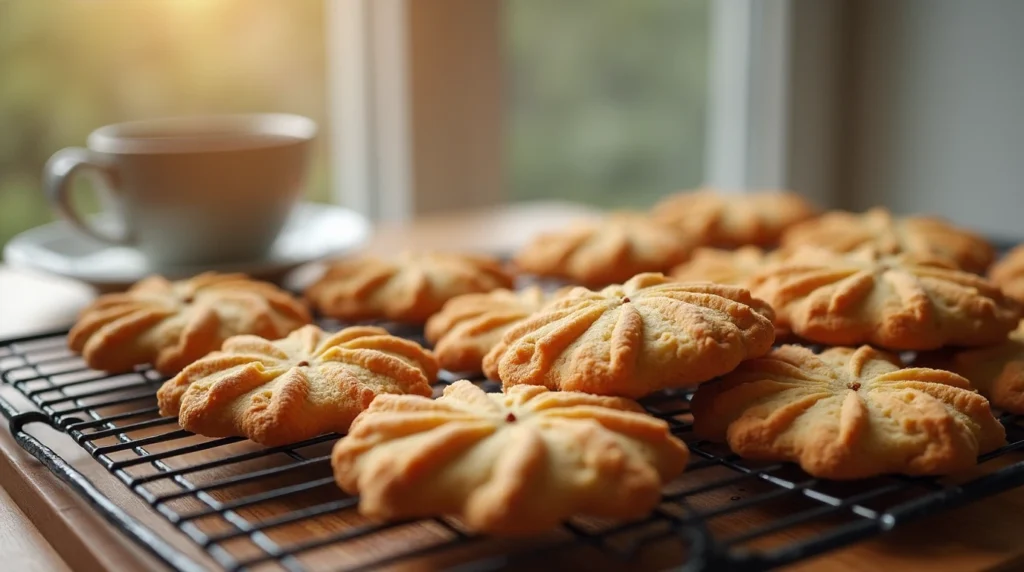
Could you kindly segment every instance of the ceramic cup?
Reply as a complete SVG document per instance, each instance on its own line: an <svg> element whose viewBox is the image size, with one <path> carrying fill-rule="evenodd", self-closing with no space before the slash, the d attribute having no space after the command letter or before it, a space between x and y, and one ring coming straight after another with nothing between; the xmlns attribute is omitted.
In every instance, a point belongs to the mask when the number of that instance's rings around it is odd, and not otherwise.
<svg viewBox="0 0 1024 572"><path fill-rule="evenodd" d="M108 243L134 246L155 266L210 264L256 260L268 251L302 192L311 143L316 133L316 123L305 117L283 114L256 114L157 119L109 125L95 130L87 137L87 148L64 148L53 155L45 165L44 190L54 210L83 234ZM104 218L117 220L116 229L82 216L73 208L69 195L72 181L78 174L93 174L112 199Z"/></svg>

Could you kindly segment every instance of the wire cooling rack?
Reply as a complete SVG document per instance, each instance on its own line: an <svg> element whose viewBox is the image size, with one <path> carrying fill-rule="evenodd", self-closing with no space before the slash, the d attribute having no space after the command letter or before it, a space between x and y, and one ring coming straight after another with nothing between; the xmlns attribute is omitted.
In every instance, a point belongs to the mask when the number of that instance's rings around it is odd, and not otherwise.
<svg viewBox="0 0 1024 572"><path fill-rule="evenodd" d="M673 432L687 442L693 455L685 474L665 488L662 503L647 519L625 523L573 518L544 538L512 541L472 535L452 518L381 524L362 519L355 510L358 500L334 487L329 464L330 446L339 436L326 435L284 447L262 448L240 438L208 439L183 431L174 419L159 416L154 393L164 379L148 368L117 376L91 370L66 348L65 332L0 342L0 376L39 409L20 413L0 398L0 406L18 443L92 504L107 520L176 570L202 570L196 562L142 524L24 428L42 422L68 434L104 468L227 570L270 570L371 569L406 563L483 570L548 566L558 562L595 562L594 568L763 569L801 560L885 532L907 521L934 514L1024 484L1024 424L1020 416L1002 415L1009 444L980 458L980 475L965 481L889 476L847 483L814 479L790 464L753 463L737 457L724 448L692 437L687 392L665 392L643 400L646 410L669 423ZM434 388L438 392L457 378L445 372ZM399 334L423 342L419 332L395 331ZM477 380L486 390L498 390L492 382Z"/></svg>

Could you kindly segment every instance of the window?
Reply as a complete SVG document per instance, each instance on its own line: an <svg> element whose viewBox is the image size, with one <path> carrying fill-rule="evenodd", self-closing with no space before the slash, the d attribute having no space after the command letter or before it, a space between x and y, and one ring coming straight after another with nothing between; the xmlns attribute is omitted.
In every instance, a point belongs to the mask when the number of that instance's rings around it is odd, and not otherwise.
<svg viewBox="0 0 1024 572"><path fill-rule="evenodd" d="M0 2L0 207L0 245L20 231L54 219L39 186L46 158L62 147L83 145L90 130L105 124L141 118L198 113L281 111L311 116L322 127L307 193L314 200L341 200L359 209L359 201L338 189L345 179L375 200L418 212L501 201L558 198L608 207L643 207L669 191L699 184L704 175L711 2L707 0L359 0L106 0L47 2ZM462 139L458 153L436 152L436 133L446 120L430 122L428 138L380 136L381 124L369 126L363 152L344 156L347 135L332 133L377 113L389 127L397 127L395 108L427 115L453 100L443 83L473 76L494 84L493 105L480 106L480 116L495 118ZM471 169L450 160L482 138L495 137L493 169L496 185L484 176L474 180L473 198L403 200L400 172L409 173L417 193L444 195L451 182L474 177ZM484 60L467 63L442 82L430 80L463 46L448 45L458 33L462 41L494 43ZM352 178L352 162L378 162L388 154L419 163L404 171L386 163L366 178ZM419 74L391 69L405 58L427 60ZM332 66L346 57L363 75L337 77ZM336 101L360 91L376 110ZM91 204L91 192L76 188L76 200ZM406 154L393 152L403 144L422 146ZM471 33L484 18L491 24L482 33ZM376 216L388 216L379 206L362 209ZM432 89L433 100L415 90ZM399 182L382 190L382 179ZM350 53L356 40L367 43ZM392 81L407 72L406 83Z"/></svg>
<svg viewBox="0 0 1024 572"><path fill-rule="evenodd" d="M886 3L825 0L116 0L60 1L0 0L0 245L18 232L53 218L39 188L43 163L58 148L83 144L92 128L122 120L193 113L284 111L310 116L322 127L307 193L314 200L336 200L380 218L538 198L568 199L610 208L647 206L660 195L706 181L723 186L787 186L824 205L859 208L885 201L900 212L933 211L991 233L1019 235L1012 205L1019 205L1017 148L1021 133L1010 95L1022 92L1010 55L1021 38L1007 31L1023 19L1019 4L992 2L993 11L972 11L955 2L914 1L894 14ZM956 191L976 179L989 201ZM942 65L955 55L963 65ZM985 81L963 81L983 72ZM904 104L927 100L930 106Z"/></svg>
<svg viewBox="0 0 1024 572"><path fill-rule="evenodd" d="M706 116L709 13L708 0L647 0L639 2L608 0L506 0L504 16L507 88L506 190L510 199L562 198L607 207L644 207L668 192L697 185L703 180Z"/></svg>

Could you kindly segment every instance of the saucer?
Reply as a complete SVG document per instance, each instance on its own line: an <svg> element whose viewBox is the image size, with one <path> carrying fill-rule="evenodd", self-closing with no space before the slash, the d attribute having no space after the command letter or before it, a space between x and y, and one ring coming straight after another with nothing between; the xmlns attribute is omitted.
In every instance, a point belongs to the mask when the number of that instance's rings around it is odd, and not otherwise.
<svg viewBox="0 0 1024 572"><path fill-rule="evenodd" d="M44 271L85 282L101 290L121 289L150 274L157 273L169 278L186 278L206 271L241 272L257 278L277 280L290 270L304 264L352 250L364 244L369 237L371 226L365 217L351 210L333 205L303 202L296 205L277 239L265 257L256 261L215 265L153 266L134 248L107 244L86 237L63 221L57 221L22 232L9 241L3 251L5 262L14 267Z"/></svg>

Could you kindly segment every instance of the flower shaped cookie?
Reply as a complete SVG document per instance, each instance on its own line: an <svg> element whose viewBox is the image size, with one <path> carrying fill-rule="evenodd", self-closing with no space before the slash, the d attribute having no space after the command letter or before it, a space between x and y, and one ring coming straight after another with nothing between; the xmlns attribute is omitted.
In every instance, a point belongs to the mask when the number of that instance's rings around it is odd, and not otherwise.
<svg viewBox="0 0 1024 572"><path fill-rule="evenodd" d="M688 460L688 448L669 432L667 422L647 415L634 401L572 392L549 392L543 387L518 386L505 393L486 393L466 380L445 388L444 395L436 400L410 396L380 396L353 423L350 431L333 449L332 464L338 485L347 492L360 495L359 511L366 516L390 520L446 515L461 517L470 529L495 534L528 534L544 531L577 514L626 519L644 516L658 504L662 485L682 472Z"/></svg>
<svg viewBox="0 0 1024 572"><path fill-rule="evenodd" d="M251 334L272 338L281 337L311 321L307 308L289 294L271 284L253 280L241 274L204 273L191 279L173 282L158 276L149 277L132 286L127 292L102 295L83 311L68 337L70 349L81 353L88 367L115 372L128 371L137 365L150 363L162 374L171 375L211 351L218 349L223 341L232 335Z"/></svg>
<svg viewBox="0 0 1024 572"><path fill-rule="evenodd" d="M269 341L256 336L237 336L226 340L222 349L199 360L165 383L157 393L161 415L176 416L184 429L210 437L243 436L267 446L295 442L328 432L345 432L352 421L378 395L392 393L428 396L432 394L430 383L436 378L438 366L432 354L413 342L389 334L384 329L375 327L351 327L331 335L312 325L297 330L284 339Z"/></svg>
<svg viewBox="0 0 1024 572"><path fill-rule="evenodd" d="M393 261L371 258L338 261L331 264L322 278L307 289L305 295L322 314L344 320L385 319L409 323L423 323L453 297L471 292L486 292L499 288L511 288L514 278L506 272L498 260L487 256L433 253L405 253Z"/></svg>
<svg viewBox="0 0 1024 572"><path fill-rule="evenodd" d="M875 208L862 213L831 211L818 218L798 224L786 231L782 239L782 247L788 250L808 246L827 249L837 252L847 252L868 247L882 254L897 254L906 253L930 257L941 257L950 260L959 268L970 272L981 273L991 264L995 256L995 251L989 243L977 235L938 218L921 216L895 217L885 208Z"/></svg>
<svg viewBox="0 0 1024 572"><path fill-rule="evenodd" d="M664 388L691 386L732 370L740 361L768 353L774 339L771 308L744 289L716 283L675 283L658 274L640 274L621 285L614 285L597 292L578 287L547 305L544 309L509 329L484 360L484 372L493 379L500 380L506 389L519 384L542 385L548 388L637 398Z"/></svg>
<svg viewBox="0 0 1024 572"><path fill-rule="evenodd" d="M804 249L793 253L785 263L771 266L751 280L750 287L755 296L768 301L776 311L778 326L790 329L805 340L830 345L856 345L866 343L893 350L928 350L947 345L977 346L999 343L1017 325L1021 306L1005 296L997 287L980 276L955 269L947 260L910 255L884 256L866 249L845 255L817 249Z"/></svg>
<svg viewBox="0 0 1024 572"><path fill-rule="evenodd" d="M672 228L655 222L648 216L639 213L617 212L597 221L580 222L562 231L540 234L515 256L515 266L526 272L541 276L561 278L584 285L601 286L624 281L641 272L660 272L667 271L685 259L692 248L692 243Z"/></svg>
<svg viewBox="0 0 1024 572"><path fill-rule="evenodd" d="M750 245L767 246L777 243L782 232L794 224L814 216L815 208L796 193L779 191L766 191L723 193L713 189L699 189L672 195L657 204L652 211L654 218L695 238L699 244L728 248Z"/></svg>
<svg viewBox="0 0 1024 572"><path fill-rule="evenodd" d="M902 369L896 357L870 348L833 348L816 355L802 346L781 346L766 357L745 362L733 372L698 389L691 403L695 434L700 438L727 442L732 450L746 459L795 461L812 476L834 479L857 479L888 473L915 475L938 475L951 473L975 466L977 456L1005 444L1005 428L993 417L986 399L972 390L966 379L946 371L918 368Z"/></svg>

